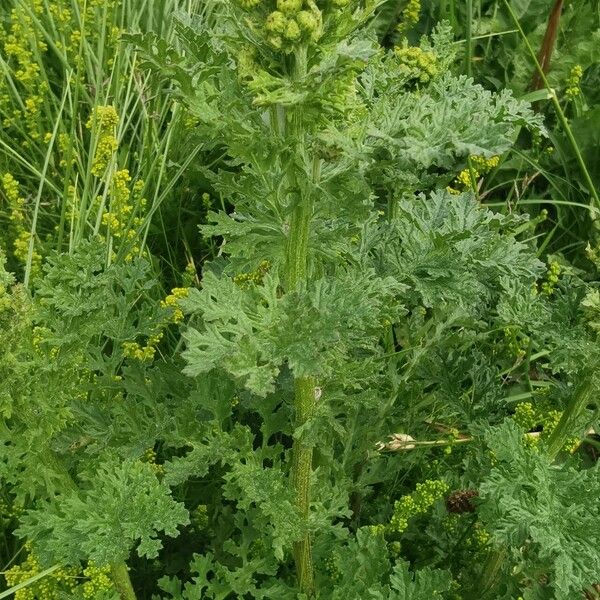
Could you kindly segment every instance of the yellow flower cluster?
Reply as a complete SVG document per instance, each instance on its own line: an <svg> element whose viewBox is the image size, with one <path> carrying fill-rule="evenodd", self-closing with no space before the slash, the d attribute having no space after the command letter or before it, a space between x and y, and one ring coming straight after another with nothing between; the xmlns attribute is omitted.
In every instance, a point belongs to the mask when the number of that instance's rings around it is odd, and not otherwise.
<svg viewBox="0 0 600 600"><path fill-rule="evenodd" d="M43 37L36 29L36 21L43 13L44 8L41 0L33 0L28 6L20 5L10 11L9 29L3 44L4 52L18 87L14 88L20 96L11 102L10 94L4 94L0 101L5 115L3 126L8 128L16 124L22 129L23 123L31 141L36 141L42 138L41 123L41 114L45 96L48 91L48 84L41 74L40 58L47 50L47 44L43 41ZM31 142L26 139L21 142L26 148ZM12 105L12 112L8 107Z"/></svg>
<svg viewBox="0 0 600 600"><path fill-rule="evenodd" d="M504 327L504 336L508 343L508 348L517 360L521 360L526 355L528 347L529 347L530 339L527 335L521 334L519 329L515 327Z"/></svg>
<svg viewBox="0 0 600 600"><path fill-rule="evenodd" d="M537 426L542 426L542 432L540 436L528 436L525 442L530 446L535 446L540 440L547 440L551 435L558 424L562 416L562 411L554 409L550 410L534 407L531 402L522 402L517 405L512 419L527 432L534 430ZM563 447L563 450L572 453L580 446L580 439L573 437L567 441Z"/></svg>
<svg viewBox="0 0 600 600"><path fill-rule="evenodd" d="M156 348L162 339L163 335L161 331L158 333L149 337L146 344L143 346L136 342L131 342L127 341L122 343L123 353L124 357L131 358L144 362L149 362L154 359L156 352Z"/></svg>
<svg viewBox="0 0 600 600"><path fill-rule="evenodd" d="M13 253L16 259L22 264L26 264L28 255L31 238L31 232L25 225L25 198L21 195L19 182L9 173L5 173L0 180L1 188L8 202L9 212L9 218L12 224L11 230L11 234L13 238ZM31 272L33 276L38 275L41 271L42 256L34 249L32 256L32 263Z"/></svg>
<svg viewBox="0 0 600 600"><path fill-rule="evenodd" d="M12 222L17 223L21 223L24 221L25 209L25 200L20 193L20 183L9 173L5 173L2 177L1 181L3 190L9 205L10 216L9 217Z"/></svg>
<svg viewBox="0 0 600 600"><path fill-rule="evenodd" d="M107 230L107 234L113 238L129 245L128 252L124 260L132 260L134 256L140 252L140 247L136 240L140 228L144 221L143 214L147 203L146 199L140 197L144 184L143 180L138 180L130 191L131 176L128 169L120 169L112 177L109 209L102 214L102 222Z"/></svg>
<svg viewBox="0 0 600 600"><path fill-rule="evenodd" d="M14 255L17 260L23 264L27 264L28 255L32 237L30 232L22 229L14 241ZM35 250L35 247L32 254L31 276L36 277L41 273L42 255Z"/></svg>
<svg viewBox="0 0 600 600"><path fill-rule="evenodd" d="M34 583L16 591L14 595L14 600L59 600L67 594L73 594L77 585L78 569L71 567L63 567L42 578ZM15 586L39 574L43 570L35 556L30 553L23 563L14 566L3 573L8 586Z"/></svg>
<svg viewBox="0 0 600 600"><path fill-rule="evenodd" d="M416 485L415 491L410 494L403 496L394 503L394 511L387 529L394 533L401 534L407 529L410 518L426 512L440 499L446 494L449 488L447 484L440 480L426 480Z"/></svg>
<svg viewBox="0 0 600 600"><path fill-rule="evenodd" d="M152 448L148 448L144 453L142 457L142 462L148 463L152 468L157 475L162 475L164 472L164 465L157 463L157 456L156 451Z"/></svg>
<svg viewBox="0 0 600 600"><path fill-rule="evenodd" d="M104 566L102 567L96 566L91 560L83 571L83 575L88 579L82 586L83 597L87 600L92 600L99 594L113 590L114 590L114 586L110 576L110 566Z"/></svg>
<svg viewBox="0 0 600 600"><path fill-rule="evenodd" d="M261 262L256 270L248 273L241 273L233 277L233 281L239 286L244 289L247 289L253 285L260 285L262 282L265 275L271 268L271 263L266 260Z"/></svg>
<svg viewBox="0 0 600 600"><path fill-rule="evenodd" d="M406 43L402 46L398 46L394 49L394 53L397 59L400 73L410 81L422 84L430 82L439 72L437 57L433 51L428 50L424 50L417 46L408 46Z"/></svg>
<svg viewBox="0 0 600 600"><path fill-rule="evenodd" d="M277 9L269 14L265 22L265 29L269 44L275 49L290 52L297 44L311 40L316 41L320 38L322 31L322 14L314 2L299 0L277 0Z"/></svg>
<svg viewBox="0 0 600 600"><path fill-rule="evenodd" d="M453 187L448 185L447 191L453 194L458 194L465 191L475 191L477 187L477 182L481 176L487 173L499 165L500 160L500 156L494 156L488 159L481 156L470 156L468 160L471 166L463 170L458 174L453 183Z"/></svg>
<svg viewBox="0 0 600 600"><path fill-rule="evenodd" d="M583 76L583 70L581 65L575 65L570 71L569 76L567 80L567 85L565 90L565 94L568 99L572 99L581 94L580 82Z"/></svg>
<svg viewBox="0 0 600 600"><path fill-rule="evenodd" d="M85 64L80 50L83 42L95 48L101 41L104 46L102 53L106 67L110 68L117 50L121 29L114 24L120 21L116 11L120 4L115 0L54 0L47 2L40 0L27 0L27 2L11 2L16 6L6 14L7 29L0 27L0 45L9 68L3 73L7 83L1 86L0 111L4 116L2 124L5 128L14 127L15 140L26 148L31 142L43 139L46 132L41 127L46 119L40 118L50 91L45 73L48 68L46 62L54 62L54 50L60 54L59 63L65 64L65 70L77 70L83 84L89 83L86 78ZM49 32L56 32L52 41L53 53L48 53L48 45L45 40ZM81 26L87 24L83 33ZM49 109L52 103L46 103ZM27 135L22 135L23 129Z"/></svg>
<svg viewBox="0 0 600 600"><path fill-rule="evenodd" d="M184 319L184 314L179 304L179 300L188 296L189 292L189 288L173 288L170 294L160 301L160 307L166 310L166 317L156 325L155 333L148 338L146 344L142 345L135 341L126 341L122 343L123 354L125 358L131 358L143 362L150 362L155 358L157 347L163 338L163 331L168 325L180 323Z"/></svg>
<svg viewBox="0 0 600 600"><path fill-rule="evenodd" d="M401 34L405 34L419 22L421 9L421 0L408 0L408 3L402 11L400 21L397 27L397 31Z"/></svg>
<svg viewBox="0 0 600 600"><path fill-rule="evenodd" d="M186 298L189 294L189 288L173 288L170 294L165 297L160 303L161 308L167 309L170 311L169 322L177 324L183 320L184 314L179 305L179 299Z"/></svg>
<svg viewBox="0 0 600 600"><path fill-rule="evenodd" d="M118 148L118 141L116 137L116 129L119 122L119 117L115 107L111 105L105 106L95 106L85 126L96 134L96 144L91 172L97 177L103 177L107 170Z"/></svg>
<svg viewBox="0 0 600 600"><path fill-rule="evenodd" d="M541 288L543 293L549 296L552 295L555 289L558 282L561 271L561 266L556 262L554 261L550 263L546 276L546 280L542 284Z"/></svg>

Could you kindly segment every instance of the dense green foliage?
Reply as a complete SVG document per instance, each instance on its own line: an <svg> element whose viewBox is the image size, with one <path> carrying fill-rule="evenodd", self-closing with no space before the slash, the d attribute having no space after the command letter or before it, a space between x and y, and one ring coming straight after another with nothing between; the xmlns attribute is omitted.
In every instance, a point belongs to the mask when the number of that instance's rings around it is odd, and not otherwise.
<svg viewBox="0 0 600 600"><path fill-rule="evenodd" d="M585 0L566 2L547 90L529 90L551 2L378 2L374 0L165 0L156 3L64 0L13 0L0 9L1 53L0 119L0 581L16 600L368 599L389 600L526 600L594 598L600 582L599 444L600 284L593 127L596 105L598 16Z"/></svg>

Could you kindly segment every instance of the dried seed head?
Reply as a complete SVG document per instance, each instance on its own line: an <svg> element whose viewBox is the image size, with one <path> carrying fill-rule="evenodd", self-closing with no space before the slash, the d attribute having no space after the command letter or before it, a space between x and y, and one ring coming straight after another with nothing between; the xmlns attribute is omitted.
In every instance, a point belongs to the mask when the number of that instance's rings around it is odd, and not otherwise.
<svg viewBox="0 0 600 600"><path fill-rule="evenodd" d="M458 514L469 512L475 512L476 508L472 501L472 499L479 496L478 490L457 490L450 493L445 502L446 506L448 512Z"/></svg>

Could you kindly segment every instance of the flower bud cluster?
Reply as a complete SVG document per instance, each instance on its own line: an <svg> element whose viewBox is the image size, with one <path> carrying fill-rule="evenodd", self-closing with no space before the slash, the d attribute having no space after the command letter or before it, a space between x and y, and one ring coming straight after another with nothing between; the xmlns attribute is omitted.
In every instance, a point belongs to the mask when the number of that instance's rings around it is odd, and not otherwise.
<svg viewBox="0 0 600 600"><path fill-rule="evenodd" d="M23 507L13 502L8 502L4 499L0 499L0 527L2 527L3 523L7 523L12 521L21 515L23 511ZM0 303L2 296L2 288L0 284ZM1 303L0 305L0 311L2 310Z"/></svg>
<svg viewBox="0 0 600 600"><path fill-rule="evenodd" d="M421 0L408 0L407 4L401 13L400 22L397 27L397 31L401 34L405 34L419 22L421 9Z"/></svg>
<svg viewBox="0 0 600 600"><path fill-rule="evenodd" d="M87 600L92 600L98 595L114 590L114 586L110 576L110 566L97 566L91 560L83 572L84 576L88 578L86 582L83 585L83 597Z"/></svg>
<svg viewBox="0 0 600 600"><path fill-rule="evenodd" d="M583 70L580 64L576 64L570 71L569 76L567 80L567 86L565 90L565 94L568 99L572 99L581 94L581 90L580 86L581 80L583 76Z"/></svg>
<svg viewBox="0 0 600 600"><path fill-rule="evenodd" d="M209 523L208 506L204 504L199 504L195 509L191 511L190 515L190 519L192 524L195 529L200 530L206 529Z"/></svg>
<svg viewBox="0 0 600 600"><path fill-rule="evenodd" d="M546 276L546 280L542 284L542 292L548 296L552 295L555 289L558 282L561 271L561 267L559 263L554 261L550 263L548 271Z"/></svg>
<svg viewBox="0 0 600 600"><path fill-rule="evenodd" d="M233 277L233 282L243 289L247 289L254 285L261 285L265 274L271 269L271 263L266 260L261 262L256 270L251 272L238 274Z"/></svg>
<svg viewBox="0 0 600 600"><path fill-rule="evenodd" d="M420 84L425 84L431 81L439 72L437 57L433 51L423 49L417 46L412 46L404 45L395 47L394 53L398 63L400 74L404 76L407 80Z"/></svg>
<svg viewBox="0 0 600 600"><path fill-rule="evenodd" d="M58 600L65 597L71 597L74 593L77 586L78 569L73 567L61 567L48 575L16 591L13 596L14 600ZM4 577L9 587L16 586L41 573L43 569L34 554L30 553L22 563L15 565L4 572Z"/></svg>
<svg viewBox="0 0 600 600"><path fill-rule="evenodd" d="M517 406L513 415L513 419L520 427L529 432L541 426L542 430L541 435L535 437L529 436L526 439L528 445L535 446L541 440L547 440L552 434L559 422L562 416L563 412L555 409L548 410L545 406L536 407L530 402L521 402ZM580 439L573 437L568 440L563 447L563 450L570 453L574 452L580 446Z"/></svg>
<svg viewBox="0 0 600 600"><path fill-rule="evenodd" d="M332 581L336 582L340 581L342 574L340 570L338 565L339 557L333 553L325 559L324 562L325 569L329 576Z"/></svg>
<svg viewBox="0 0 600 600"><path fill-rule="evenodd" d="M487 545L490 540L491 536L489 532L478 522L476 522L471 535L466 539L465 545L474 549L479 550L483 549Z"/></svg>
<svg viewBox="0 0 600 600"><path fill-rule="evenodd" d="M449 488L447 484L441 480L426 480L416 485L415 491L408 495L403 496L394 503L394 511L387 529L394 533L401 534L408 528L409 518L425 513L440 499L446 494Z"/></svg>
<svg viewBox="0 0 600 600"><path fill-rule="evenodd" d="M462 170L455 179L452 185L446 189L451 193L458 194L464 191L475 191L477 186L477 182L482 176L498 166L500 160L500 156L494 156L488 159L482 156L473 155L469 157L469 167Z"/></svg>
<svg viewBox="0 0 600 600"><path fill-rule="evenodd" d="M275 49L290 52L299 44L318 40L322 30L322 13L314 3L301 0L277 0L276 9L268 14L264 26L269 44Z"/></svg>
<svg viewBox="0 0 600 600"><path fill-rule="evenodd" d="M157 454L154 448L148 448L144 453L142 457L142 461L150 465L154 472L158 475L162 475L164 472L164 466L157 462Z"/></svg>
<svg viewBox="0 0 600 600"><path fill-rule="evenodd" d="M527 353L528 347L529 349L530 340L529 336L522 334L518 328L509 326L504 328L504 334L505 338L508 343L508 348L511 354L518 360L523 359Z"/></svg>
<svg viewBox="0 0 600 600"><path fill-rule="evenodd" d="M274 49L290 52L299 44L318 40L321 34L322 24L322 13L313 0L276 0L274 9L268 13L263 25L267 40ZM264 4L264 0L238 0L242 8L249 11L255 9ZM332 0L333 7L339 8L347 5L350 0Z"/></svg>

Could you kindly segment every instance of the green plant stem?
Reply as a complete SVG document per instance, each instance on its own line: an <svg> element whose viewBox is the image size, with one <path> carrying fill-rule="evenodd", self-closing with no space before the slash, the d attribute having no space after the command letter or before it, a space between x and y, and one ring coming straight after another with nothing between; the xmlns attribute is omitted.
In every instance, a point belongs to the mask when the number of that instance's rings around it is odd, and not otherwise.
<svg viewBox="0 0 600 600"><path fill-rule="evenodd" d="M312 203L304 203L304 202L294 210L291 221L287 245L286 268L286 285L287 291L294 291L306 278L309 233L310 231L310 221L312 210Z"/></svg>
<svg viewBox="0 0 600 600"><path fill-rule="evenodd" d="M575 430L578 421L586 406L590 402L594 389L594 382L593 373L589 372L582 376L568 406L564 411L558 423L550 436L548 443L547 452L550 458L554 460L572 435Z"/></svg>
<svg viewBox="0 0 600 600"><path fill-rule="evenodd" d="M308 526L311 493L310 492L310 483L312 466L313 448L305 443L300 439L295 439L293 446L292 483L294 488L295 498L297 508L304 525ZM314 595L314 579L310 533L306 530L302 539L294 543L294 554L300 590L310 596ZM295 390L296 427L300 427L310 420L314 414L315 404L315 382L313 378L307 377L296 378L294 386Z"/></svg>
<svg viewBox="0 0 600 600"><path fill-rule="evenodd" d="M493 590L500 573L502 565L506 557L506 548L493 548L484 566L481 584L474 590L474 594L470 598L479 600L485 598L487 593Z"/></svg>
<svg viewBox="0 0 600 600"><path fill-rule="evenodd" d="M569 125L568 121L557 98L555 90L551 88L543 69L539 62L535 52L521 26L519 21L508 0L503 0L506 7L510 14L515 26L518 30L536 67L540 78L549 94L555 109L558 118L572 147L583 176L589 189L589 192L593 199L597 207L600 207L600 198L588 170L576 140Z"/></svg>
<svg viewBox="0 0 600 600"><path fill-rule="evenodd" d="M111 568L111 576L116 589L121 599L122 600L136 600L136 595L131 582L127 566L123 561L112 565Z"/></svg>
<svg viewBox="0 0 600 600"><path fill-rule="evenodd" d="M294 543L294 554L297 574L300 590L309 597L314 597L314 576L311 547L311 541L308 526L311 492L310 487L312 466L313 448L300 438L296 438L293 442L291 476L296 506L305 530L302 538ZM302 288L308 278L308 259L310 228L314 206L314 195L310 191L301 196L292 213L286 248L284 281L286 292L291 293ZM312 377L296 377L294 383L295 425L297 429L305 425L314 415L316 382ZM302 145L303 135L303 115L295 110L289 116L289 129L287 133L298 140L296 150L299 155L306 151ZM306 48L300 48L295 54L294 77L298 79L305 78L307 71L307 63ZM296 167L292 164L289 177L291 189L298 189ZM316 158L313 162L313 180L316 186L319 178L320 163Z"/></svg>
<svg viewBox="0 0 600 600"><path fill-rule="evenodd" d="M303 198L300 204L294 210L291 221L286 256L286 267L285 282L288 293L296 290L307 279L308 244L313 205L311 198ZM295 439L292 448L292 465L291 478L294 489L296 506L304 525L308 527L310 500L310 481L313 449L300 439ZM302 539L294 544L294 553L298 578L301 591L310 596L314 594L314 581L310 535L307 530ZM294 383L295 392L296 428L300 428L313 417L315 402L315 381L309 377L297 377Z"/></svg>
<svg viewBox="0 0 600 600"><path fill-rule="evenodd" d="M466 21L465 26L466 33L465 66L467 76L472 77L473 44L472 43L472 22L473 18L472 9L472 0L466 0Z"/></svg>

